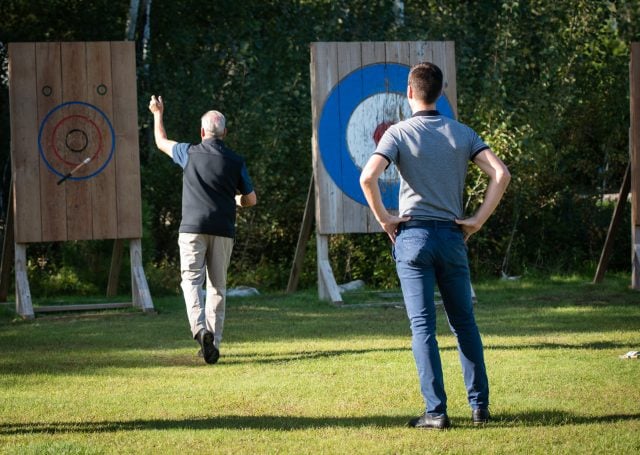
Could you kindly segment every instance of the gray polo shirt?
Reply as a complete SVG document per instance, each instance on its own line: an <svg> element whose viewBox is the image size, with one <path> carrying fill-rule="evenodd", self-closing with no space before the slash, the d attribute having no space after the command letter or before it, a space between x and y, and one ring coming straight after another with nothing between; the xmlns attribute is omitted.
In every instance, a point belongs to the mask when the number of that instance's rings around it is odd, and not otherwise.
<svg viewBox="0 0 640 455"><path fill-rule="evenodd" d="M411 118L400 122L390 127L382 137L374 153L381 155L396 165L400 175L399 216L410 216L414 219L449 220L463 217L463 193L469 161L473 160L478 153L489 148L471 128L457 121L442 115L437 111L421 111L415 113Z"/></svg>

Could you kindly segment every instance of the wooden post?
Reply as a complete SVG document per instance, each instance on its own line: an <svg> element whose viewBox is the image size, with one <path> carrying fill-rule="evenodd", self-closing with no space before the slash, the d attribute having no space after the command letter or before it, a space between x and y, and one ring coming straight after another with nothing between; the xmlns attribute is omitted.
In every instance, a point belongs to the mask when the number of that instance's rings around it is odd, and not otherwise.
<svg viewBox="0 0 640 455"><path fill-rule="evenodd" d="M119 282L119 274L121 270L121 266L122 258L124 247L124 239L115 239L114 241L108 282L107 291L106 293L107 297L112 297L117 295Z"/></svg>
<svg viewBox="0 0 640 455"><path fill-rule="evenodd" d="M624 209L629 192L630 186L630 165L628 165L624 175L623 180L607 234L605 242L593 281L594 284L601 283L604 277L613 248L613 239L621 220Z"/></svg>
<svg viewBox="0 0 640 455"><path fill-rule="evenodd" d="M640 42L633 42L631 46L630 83L630 113L631 123L630 127L631 133L631 182L632 206L632 223L631 227L632 231L631 235L632 239L632 275L631 286L633 289L640 290L640 259L639 255L640 245Z"/></svg>
<svg viewBox="0 0 640 455"><path fill-rule="evenodd" d="M313 220L315 209L314 186L314 179L312 174L310 181L301 227L296 248L294 259L291 270L286 292L288 293L292 293L296 291L304 259L307 243L311 235Z"/></svg>
<svg viewBox="0 0 640 455"><path fill-rule="evenodd" d="M130 244L130 251L131 273L132 285L133 305L138 307L145 312L155 312L152 301L148 285L143 268L142 256L141 239L131 239Z"/></svg>
<svg viewBox="0 0 640 455"><path fill-rule="evenodd" d="M329 236L316 233L317 245L317 257L318 279L318 284L319 298L322 300L329 300L336 305L342 305L343 302L340 290L334 277L329 258Z"/></svg>
<svg viewBox="0 0 640 455"><path fill-rule="evenodd" d="M15 246L15 267L14 265L16 284L16 312L25 319L34 319L34 314L28 279L27 272L26 249L26 244L20 244L16 243Z"/></svg>
<svg viewBox="0 0 640 455"><path fill-rule="evenodd" d="M12 183L9 190L9 196L7 204L7 213L5 221L4 234L2 252L2 261L0 265L0 302L6 302L7 300L9 288L11 267L14 254L14 233L13 212Z"/></svg>

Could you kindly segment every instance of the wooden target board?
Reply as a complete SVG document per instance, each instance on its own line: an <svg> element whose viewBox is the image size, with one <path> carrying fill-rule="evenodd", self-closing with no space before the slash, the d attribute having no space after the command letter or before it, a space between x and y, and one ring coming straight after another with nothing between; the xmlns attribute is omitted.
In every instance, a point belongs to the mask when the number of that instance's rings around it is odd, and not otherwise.
<svg viewBox="0 0 640 455"><path fill-rule="evenodd" d="M9 43L9 79L15 243L81 240L138 238L142 236L135 53L134 42L65 42L61 43Z"/></svg>
<svg viewBox="0 0 640 455"><path fill-rule="evenodd" d="M313 169L315 181L317 232L321 234L356 233L370 233L382 231L369 209L359 185L359 174L388 126L411 116L411 111L406 96L407 77L411 66L422 61L429 61L438 65L444 73L445 87L443 95L437 102L438 109L445 115L455 118L457 114L455 59L454 42L343 42L311 43L311 79L313 134ZM384 204L390 211L397 211L399 182L397 171L392 167L382 175L380 186Z"/></svg>
<svg viewBox="0 0 640 455"><path fill-rule="evenodd" d="M640 289L640 42L632 42L631 47L630 76L630 165L630 171L631 179L630 183L631 199L631 227L632 231L631 235L632 251L632 279L631 287L636 290Z"/></svg>

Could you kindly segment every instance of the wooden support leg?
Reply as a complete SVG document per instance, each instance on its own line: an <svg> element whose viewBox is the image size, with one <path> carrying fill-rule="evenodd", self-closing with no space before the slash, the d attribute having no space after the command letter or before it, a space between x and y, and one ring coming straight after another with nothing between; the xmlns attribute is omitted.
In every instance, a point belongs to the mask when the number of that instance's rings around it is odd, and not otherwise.
<svg viewBox="0 0 640 455"><path fill-rule="evenodd" d="M111 263L109 276L106 295L109 297L117 296L119 281L119 274L121 270L122 257L124 248L124 239L115 239L114 242Z"/></svg>
<svg viewBox="0 0 640 455"><path fill-rule="evenodd" d="M155 312L152 301L151 296L143 267L141 245L141 239L130 239L130 256L131 268L132 290L133 305L139 307L145 312Z"/></svg>
<svg viewBox="0 0 640 455"><path fill-rule="evenodd" d="M329 259L328 236L317 234L317 251L318 273L318 282L319 298L322 300L330 299L333 304L339 305L343 304L342 297L331 267Z"/></svg>
<svg viewBox="0 0 640 455"><path fill-rule="evenodd" d="M14 235L13 212L12 184L9 191L9 195L7 207L7 214L5 222L3 243L2 250L2 261L0 265L0 302L6 302L7 300L9 288L11 263L14 256Z"/></svg>
<svg viewBox="0 0 640 455"><path fill-rule="evenodd" d="M603 248L593 281L594 284L601 283L604 277L613 249L613 239L622 218L630 189L630 165L628 165L625 172L620 190L618 199L616 203Z"/></svg>
<svg viewBox="0 0 640 455"><path fill-rule="evenodd" d="M314 179L312 175L309 188L301 227L298 239L293 263L286 292L288 293L292 293L296 291L303 263L307 243L311 235L314 214L315 210L314 189Z"/></svg>
<svg viewBox="0 0 640 455"><path fill-rule="evenodd" d="M15 243L15 262L14 266L16 285L16 312L25 319L32 319L35 317L33 308L27 273L26 248L26 244L19 244Z"/></svg>

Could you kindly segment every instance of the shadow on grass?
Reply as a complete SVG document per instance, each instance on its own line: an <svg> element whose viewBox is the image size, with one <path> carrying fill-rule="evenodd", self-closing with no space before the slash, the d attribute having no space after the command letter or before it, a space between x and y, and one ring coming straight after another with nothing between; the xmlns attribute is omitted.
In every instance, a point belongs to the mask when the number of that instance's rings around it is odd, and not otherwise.
<svg viewBox="0 0 640 455"><path fill-rule="evenodd" d="M21 358L3 361L0 367L0 373L9 373L13 375L29 375L37 373L92 374L104 368L178 367L211 368L206 366L194 347L193 354L155 352L150 355L143 355L133 358L131 354L123 355L110 350L91 355L79 355L78 351L50 354L46 364L29 362ZM359 356L386 353L405 353L410 356L411 348L409 342L407 346L382 348L298 351L278 352L250 352L226 354L223 350L219 363L213 368L230 367L248 365L267 365L301 361L310 361L318 359L337 358L344 356ZM631 344L608 342L577 344L555 343L536 343L517 345L486 345L485 350L490 351L567 349L578 350L628 350L634 348ZM457 351L456 345L440 346L440 352Z"/></svg>
<svg viewBox="0 0 640 455"><path fill-rule="evenodd" d="M214 430L218 429L239 430L247 429L264 430L301 430L319 428L354 428L365 427L394 428L405 427L408 420L414 416L329 417L257 416L237 416L228 415L216 417L177 420L145 419L126 421L79 422L54 422L10 423L0 424L0 435L6 435L72 433L106 433L128 431L161 430ZM617 414L597 416L581 416L563 411L538 411L514 415L510 414L499 416L486 426L477 428L491 429L497 428L578 425L612 423L624 421L640 421L640 414ZM460 419L452 418L452 428L474 428L469 419Z"/></svg>

